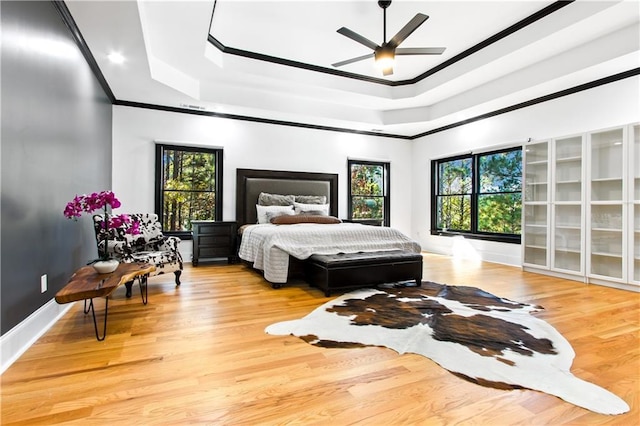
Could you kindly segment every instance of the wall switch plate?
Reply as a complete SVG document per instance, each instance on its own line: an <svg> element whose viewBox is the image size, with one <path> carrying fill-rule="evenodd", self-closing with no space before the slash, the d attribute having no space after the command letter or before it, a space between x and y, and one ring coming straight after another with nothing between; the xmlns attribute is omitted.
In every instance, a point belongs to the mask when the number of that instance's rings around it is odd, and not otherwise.
<svg viewBox="0 0 640 426"><path fill-rule="evenodd" d="M41 288L41 293L45 293L47 290L47 275L45 274L41 276L41 282L40 280Z"/></svg>

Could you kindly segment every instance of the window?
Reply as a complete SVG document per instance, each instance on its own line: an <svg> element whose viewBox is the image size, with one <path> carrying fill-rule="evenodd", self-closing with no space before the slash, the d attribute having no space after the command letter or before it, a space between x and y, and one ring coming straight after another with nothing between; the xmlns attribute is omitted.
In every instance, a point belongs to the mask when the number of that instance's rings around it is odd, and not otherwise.
<svg viewBox="0 0 640 426"><path fill-rule="evenodd" d="M497 241L519 243L521 230L522 152L519 148L476 154L471 154L432 161L432 234L446 235L451 234L462 234L470 237Z"/></svg>
<svg viewBox="0 0 640 426"><path fill-rule="evenodd" d="M191 238L192 220L222 220L222 150L157 144L156 149L156 211L161 221L164 233L187 239Z"/></svg>
<svg viewBox="0 0 640 426"><path fill-rule="evenodd" d="M388 191L389 187L390 163L365 161L348 160L349 178L349 193L348 214L349 220L375 224L381 224L385 226L390 226L390 203Z"/></svg>

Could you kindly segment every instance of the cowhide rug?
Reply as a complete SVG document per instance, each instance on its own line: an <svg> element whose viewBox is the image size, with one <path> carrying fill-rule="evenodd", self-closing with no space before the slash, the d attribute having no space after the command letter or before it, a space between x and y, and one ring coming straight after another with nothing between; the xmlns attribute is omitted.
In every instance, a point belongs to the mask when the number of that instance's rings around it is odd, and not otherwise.
<svg viewBox="0 0 640 426"><path fill-rule="evenodd" d="M570 369L575 353L566 339L548 323L530 314L544 308L497 297L478 288L423 282L421 287L382 288L357 290L337 298L321 306L302 319L277 323L267 327L266 332L275 335L295 335L314 345L325 347L383 346L394 350L401 354L409 352L422 355L431 359L454 374L477 384L504 389L518 389L525 388L542 391L584 408L603 414L620 414L629 411L627 403L607 390L573 376Z"/></svg>

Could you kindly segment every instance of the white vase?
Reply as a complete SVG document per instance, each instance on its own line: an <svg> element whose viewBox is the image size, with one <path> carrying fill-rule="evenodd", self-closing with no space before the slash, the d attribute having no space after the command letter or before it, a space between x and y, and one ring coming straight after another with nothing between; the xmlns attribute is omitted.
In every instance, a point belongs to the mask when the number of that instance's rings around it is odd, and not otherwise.
<svg viewBox="0 0 640 426"><path fill-rule="evenodd" d="M102 260L98 261L93 264L94 269L100 274L110 273L116 270L119 264L119 261L114 259L109 259L107 260Z"/></svg>

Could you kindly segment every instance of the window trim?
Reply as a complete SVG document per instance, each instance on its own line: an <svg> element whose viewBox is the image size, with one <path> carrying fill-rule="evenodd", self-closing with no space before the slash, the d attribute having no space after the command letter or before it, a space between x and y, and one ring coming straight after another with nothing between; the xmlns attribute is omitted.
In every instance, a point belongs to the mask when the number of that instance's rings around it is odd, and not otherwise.
<svg viewBox="0 0 640 426"><path fill-rule="evenodd" d="M384 202L382 226L390 227L390 162L366 160L348 159L348 166L347 170L348 180L348 195L347 193L348 199L348 221L350 222L365 223L375 221L379 223L381 222L376 219L353 219L353 207L352 202L353 196L351 190L352 186L351 173L351 168L353 164L362 165L382 166L383 170L383 198Z"/></svg>
<svg viewBox="0 0 640 426"><path fill-rule="evenodd" d="M163 195L164 191L163 184L163 178L164 168L162 162L165 150L177 150L189 152L202 152L215 154L215 186L214 190L215 196L215 221L222 221L223 193L223 149L219 148L200 147L156 143L155 168L155 211L162 226L164 235L176 236L184 240L192 240L192 231L165 231L163 221Z"/></svg>
<svg viewBox="0 0 640 426"><path fill-rule="evenodd" d="M503 148L487 151L457 155L455 156L431 160L431 227L430 234L441 236L463 236L470 239L475 239L505 243L517 244L521 244L521 234L500 234L477 231L478 219L478 195L485 195L488 193L479 193L479 158L483 156L514 151L523 150L521 145ZM437 214L438 186L438 167L440 163L448 162L467 158L471 158L472 176L471 205L471 231L467 232L459 231L446 231L437 228Z"/></svg>

